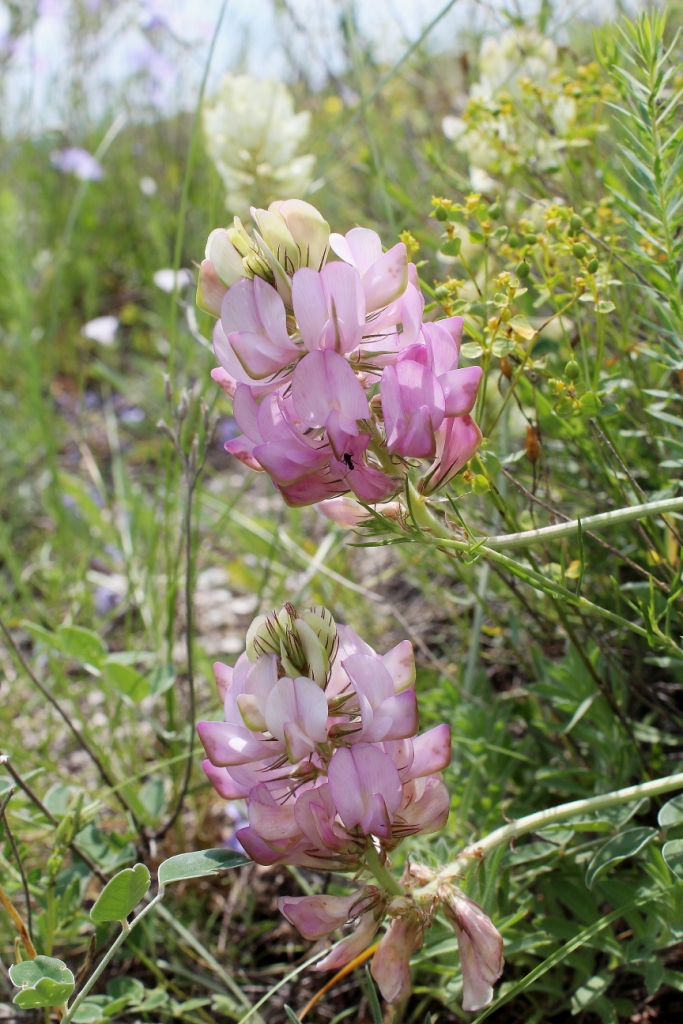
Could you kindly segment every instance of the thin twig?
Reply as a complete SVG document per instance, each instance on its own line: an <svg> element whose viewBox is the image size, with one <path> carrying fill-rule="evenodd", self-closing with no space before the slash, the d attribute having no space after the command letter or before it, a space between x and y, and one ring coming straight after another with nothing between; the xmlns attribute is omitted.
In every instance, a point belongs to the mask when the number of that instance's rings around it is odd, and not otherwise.
<svg viewBox="0 0 683 1024"><path fill-rule="evenodd" d="M26 660L20 648L2 618L0 616L0 628L27 676L36 687L55 709L93 763L96 767L104 783L113 790L115 796L125 811L131 814L138 828L139 823L134 812L116 788L116 784L107 769L89 743L51 692L37 677Z"/></svg>
<svg viewBox="0 0 683 1024"><path fill-rule="evenodd" d="M8 755L0 755L0 764L6 768L17 784L53 826L58 827L60 822L47 808L35 792L10 763ZM104 885L109 881L108 877L96 863L72 840L67 844L70 850L83 861Z"/></svg>
<svg viewBox="0 0 683 1024"><path fill-rule="evenodd" d="M0 819L3 823L16 861L18 870L21 878L25 901L28 930L31 940L33 937L32 913L28 883L21 858L16 843L15 839L6 814L6 810L10 800L15 791L13 786L11 787L8 794L0 806Z"/></svg>

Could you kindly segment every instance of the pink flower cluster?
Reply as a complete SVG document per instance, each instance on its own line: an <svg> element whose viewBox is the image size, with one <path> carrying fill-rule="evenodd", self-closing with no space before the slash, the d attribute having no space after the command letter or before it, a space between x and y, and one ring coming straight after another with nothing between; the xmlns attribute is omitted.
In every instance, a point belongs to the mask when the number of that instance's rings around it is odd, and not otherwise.
<svg viewBox="0 0 683 1024"><path fill-rule="evenodd" d="M451 762L450 727L442 723L419 736L413 649L405 640L381 657L348 626L337 626L326 608L314 608L299 613L289 604L275 614L257 617L247 634L247 649L233 668L215 664L217 686L224 703L224 722L199 722L198 731L208 756L202 765L215 790L227 800L246 798L249 824L236 834L245 851L261 865L283 863L318 869L372 874L377 884L368 884L347 896L282 897L280 910L306 938L317 940L357 918L356 928L317 965L318 970L340 969L368 948L385 917L391 922L374 955L372 972L386 1001L397 1002L411 994L409 962L440 901L448 904L447 911L456 928L463 970L465 1007L473 1010L491 1001L493 984L502 971L502 940L482 910L450 886L442 893L421 898L413 890L421 879L408 873L402 886L390 875L388 856L405 836L439 831L447 822L450 800L440 773Z"/></svg>
<svg viewBox="0 0 683 1024"><path fill-rule="evenodd" d="M200 271L198 304L218 318L214 331L214 350L221 365L211 375L233 399L234 416L244 435L226 443L227 450L253 469L267 471L289 505L300 506L332 500L349 491L364 503L384 502L401 488L407 472L422 459L432 460L419 485L428 494L460 472L479 447L481 434L471 415L482 373L480 367L457 367L463 324L460 317L422 323L424 305L414 264L410 263L403 242L383 253L380 237L372 229L354 228L344 236L330 233L329 226L315 208L300 200L289 200L251 211L257 229L252 239L236 217L234 228L213 230ZM340 259L327 263L330 248Z"/></svg>

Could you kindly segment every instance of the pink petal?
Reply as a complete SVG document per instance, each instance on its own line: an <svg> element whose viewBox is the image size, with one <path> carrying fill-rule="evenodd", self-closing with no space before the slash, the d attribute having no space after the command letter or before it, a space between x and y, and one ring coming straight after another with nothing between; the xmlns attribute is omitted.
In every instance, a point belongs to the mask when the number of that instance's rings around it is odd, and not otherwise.
<svg viewBox="0 0 683 1024"><path fill-rule="evenodd" d="M502 937L484 911L473 901L460 892L455 892L451 898L444 903L444 908L456 931L463 981L463 1010L474 1011L481 1009L489 1004L493 997L493 986L502 974L504 966Z"/></svg>
<svg viewBox="0 0 683 1024"><path fill-rule="evenodd" d="M249 793L236 783L226 768L214 766L207 758L202 763L202 767L210 782L215 791L222 797L227 800L234 800L246 797Z"/></svg>
<svg viewBox="0 0 683 1024"><path fill-rule="evenodd" d="M373 504L383 501L397 490L398 484L391 477L379 470L361 463L357 465L353 472L347 474L346 480L358 498L368 504Z"/></svg>
<svg viewBox="0 0 683 1024"><path fill-rule="evenodd" d="M276 851L265 842L251 826L248 826L239 830L235 833L235 837L239 842L249 857L257 863L262 865L269 866L279 862L283 859L289 860L289 857L284 858L282 853Z"/></svg>
<svg viewBox="0 0 683 1024"><path fill-rule="evenodd" d="M355 228L346 233L345 239L353 260L353 265L363 276L373 264L383 256L380 236L375 231L365 228Z"/></svg>
<svg viewBox="0 0 683 1024"><path fill-rule="evenodd" d="M461 344L464 322L463 318L459 316L455 316L438 321L439 326L448 331L456 345L459 353Z"/></svg>
<svg viewBox="0 0 683 1024"><path fill-rule="evenodd" d="M253 280L245 278L235 283L228 291L223 300L221 312L221 321L226 337L235 332L242 332L261 333L262 323L259 316Z"/></svg>
<svg viewBox="0 0 683 1024"><path fill-rule="evenodd" d="M482 368L478 366L473 366L464 368L452 370L440 376L439 381L443 389L445 400L445 413L446 417L455 416L461 416L469 413L474 406L478 390L483 374Z"/></svg>
<svg viewBox="0 0 683 1024"><path fill-rule="evenodd" d="M268 844L282 850L290 846L302 837L295 820L293 805L281 805L273 798L265 784L262 783L253 788L249 795L248 810L250 827Z"/></svg>
<svg viewBox="0 0 683 1024"><path fill-rule="evenodd" d="M217 367L211 371L211 377L231 399L234 396L237 385L237 381L222 367Z"/></svg>
<svg viewBox="0 0 683 1024"><path fill-rule="evenodd" d="M345 489L345 485L331 479L318 473L313 473L289 485L277 485L287 505L291 507L300 507L312 505L338 494Z"/></svg>
<svg viewBox="0 0 683 1024"><path fill-rule="evenodd" d="M276 374L291 362L297 353L295 349L284 350L264 335L260 333L234 332L228 336L228 340L233 350L244 370L252 380L257 381L263 380Z"/></svg>
<svg viewBox="0 0 683 1024"><path fill-rule="evenodd" d="M197 730L208 757L211 762L218 767L229 767L261 759L272 753L274 757L282 748L276 744L269 745L261 739L257 739L248 729L221 722L200 721L197 725Z"/></svg>
<svg viewBox="0 0 683 1024"><path fill-rule="evenodd" d="M261 443L263 439L259 429L257 419L259 408L249 387L243 384L238 384L233 398L233 414L237 423L247 437L255 444Z"/></svg>
<svg viewBox="0 0 683 1024"><path fill-rule="evenodd" d="M327 300L321 276L318 272L310 268L300 268L292 277L292 302L295 315L305 346L310 350L320 349L320 340L329 317Z"/></svg>
<svg viewBox="0 0 683 1024"><path fill-rule="evenodd" d="M329 457L324 451L317 452L303 443L298 444L292 440L286 439L256 446L253 451L253 456L269 474L276 484L286 486L296 482L324 466ZM320 498L312 497L311 503Z"/></svg>
<svg viewBox="0 0 683 1024"><path fill-rule="evenodd" d="M200 266L196 301L199 308L216 317L220 317L222 302L227 290L225 286L220 280L212 263L209 259L204 259Z"/></svg>
<svg viewBox="0 0 683 1024"><path fill-rule="evenodd" d="M451 747L451 728L446 724L441 724L413 739L413 759L410 768L401 777L405 781L429 775L444 770L450 763L452 754Z"/></svg>
<svg viewBox="0 0 683 1024"><path fill-rule="evenodd" d="M424 480L423 488L424 494L430 494L438 488L444 485L463 468L476 452L481 444L482 435L477 423L468 415L446 419L440 430L437 439L437 457Z"/></svg>
<svg viewBox="0 0 683 1024"><path fill-rule="evenodd" d="M440 321L436 323L428 323L423 325L422 332L430 358L430 367L433 373L438 377L447 372L456 369L458 364L459 348L451 335L444 325L445 321Z"/></svg>
<svg viewBox="0 0 683 1024"><path fill-rule="evenodd" d="M422 834L429 834L443 829L448 819L450 810L450 798L448 790L439 776L432 775L404 785L404 799L398 814L407 824L417 827Z"/></svg>
<svg viewBox="0 0 683 1024"><path fill-rule="evenodd" d="M393 696L395 691L393 681L387 669L377 657L360 654L354 654L342 661L342 666L347 673L357 691L363 693L373 708L377 708L382 702Z"/></svg>
<svg viewBox="0 0 683 1024"><path fill-rule="evenodd" d="M319 427L324 426L331 412L336 410L349 420L353 421L369 417L369 406L363 387L348 362L333 350L311 352L297 364L292 381L292 401L297 414L306 426Z"/></svg>
<svg viewBox="0 0 683 1024"><path fill-rule="evenodd" d="M354 906L363 903L364 889L345 896L336 896L320 895L297 897L284 896L278 899L278 909L297 929L307 940L316 940L343 926L353 915Z"/></svg>
<svg viewBox="0 0 683 1024"><path fill-rule="evenodd" d="M286 742L292 754L306 747L299 755L291 759L298 760L314 749L316 743L323 742L327 739L327 724L328 712L327 701L323 692L317 684L309 679L301 677L294 680L286 677L279 680L270 693L266 703L265 716L269 731L281 741ZM296 727L288 730L287 725Z"/></svg>
<svg viewBox="0 0 683 1024"><path fill-rule="evenodd" d="M223 663L217 662L213 664L213 668L217 691L220 701L224 702L228 690L232 682L233 676L233 668Z"/></svg>
<svg viewBox="0 0 683 1024"><path fill-rule="evenodd" d="M244 434L225 443L224 447L227 452L235 457L250 469L257 471L263 471L263 466L253 457L253 450L254 444Z"/></svg>
<svg viewBox="0 0 683 1024"><path fill-rule="evenodd" d="M354 528L368 516L367 511L353 499L343 496L327 499L318 503L314 507L317 513L345 528Z"/></svg>
<svg viewBox="0 0 683 1024"><path fill-rule="evenodd" d="M282 299L274 288L260 278L254 277L254 292L258 314L264 330L273 343L284 351L297 352L297 348L290 340L287 329L285 306Z"/></svg>
<svg viewBox="0 0 683 1024"><path fill-rule="evenodd" d="M365 297L366 313L371 312L385 306L394 301L402 295L408 283L407 252L405 244L400 242L374 262L363 275L362 284Z"/></svg>
<svg viewBox="0 0 683 1024"><path fill-rule="evenodd" d="M383 997L389 1004L407 1000L413 991L410 972L410 959L413 952L421 944L422 930L420 923L409 919L393 919L380 943L373 959L371 973L378 986Z"/></svg>
<svg viewBox="0 0 683 1024"><path fill-rule="evenodd" d="M393 681L395 692L398 693L414 685L416 675L413 644L408 640L403 640L380 658L382 663L387 669Z"/></svg>
<svg viewBox="0 0 683 1024"><path fill-rule="evenodd" d="M338 748L333 755L328 768L328 780L333 801L346 828L353 828L365 820L369 827L384 827L382 821L385 814L392 815L401 802L401 785L397 770L390 757L376 746L360 743L351 748Z"/></svg>
<svg viewBox="0 0 683 1024"><path fill-rule="evenodd" d="M331 325L336 328L328 333L326 345L321 347L337 347L337 341L341 343L341 353L351 352L360 343L365 323L365 303L363 289L358 272L346 264L338 262L326 265L320 275L326 296L328 315Z"/></svg>
<svg viewBox="0 0 683 1024"><path fill-rule="evenodd" d="M361 954L370 944L379 926L379 922L374 913L370 912L362 916L358 925L353 933L344 939L332 949L328 955L315 966L316 971L338 970Z"/></svg>
<svg viewBox="0 0 683 1024"><path fill-rule="evenodd" d="M411 737L417 732L418 720L417 700L414 690L407 690L402 693L392 696L381 704L375 712L372 726L367 735L363 729L363 739L369 742L375 742L404 739Z"/></svg>

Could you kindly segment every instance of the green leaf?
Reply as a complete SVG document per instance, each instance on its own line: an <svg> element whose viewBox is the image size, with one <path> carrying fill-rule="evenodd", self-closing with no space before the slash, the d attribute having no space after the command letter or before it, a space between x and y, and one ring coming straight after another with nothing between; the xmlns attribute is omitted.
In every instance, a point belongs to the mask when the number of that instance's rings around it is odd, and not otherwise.
<svg viewBox="0 0 683 1024"><path fill-rule="evenodd" d="M612 301L608 300L600 300L595 304L595 308L596 312L603 314L609 313L615 309L615 305Z"/></svg>
<svg viewBox="0 0 683 1024"><path fill-rule="evenodd" d="M116 689L127 696L136 703L151 693L151 686L147 679L138 672L134 668L114 662L107 662L104 667L105 675L108 682Z"/></svg>
<svg viewBox="0 0 683 1024"><path fill-rule="evenodd" d="M659 825L664 828L679 824L683 821L683 794L675 797L664 804L659 810L657 820Z"/></svg>
<svg viewBox="0 0 683 1024"><path fill-rule="evenodd" d="M106 1011L102 1005L86 999L78 1008L72 1018L75 1024L97 1024L102 1021L106 1020Z"/></svg>
<svg viewBox="0 0 683 1024"><path fill-rule="evenodd" d="M648 844L657 833L656 829L648 827L635 827L613 837L600 848L592 859L586 872L585 882L589 890L599 874L608 867L636 854Z"/></svg>
<svg viewBox="0 0 683 1024"><path fill-rule="evenodd" d="M150 875L146 866L142 864L137 864L132 868L127 868L122 870L109 881L96 901L90 912L91 919L98 923L110 921L123 921L137 905L150 887Z"/></svg>
<svg viewBox="0 0 683 1024"><path fill-rule="evenodd" d="M509 354L511 352L518 346L514 339L510 338L499 338L493 343L492 350L493 355L499 358Z"/></svg>
<svg viewBox="0 0 683 1024"><path fill-rule="evenodd" d="M477 359L481 356L483 349L479 342L475 341L465 342L461 347L461 355L465 358L471 360Z"/></svg>
<svg viewBox="0 0 683 1024"><path fill-rule="evenodd" d="M508 326L512 328L516 333L524 339L527 340L534 338L537 332L535 328L531 325L527 318L521 315L517 315L510 320Z"/></svg>
<svg viewBox="0 0 683 1024"><path fill-rule="evenodd" d="M442 254L451 257L456 257L459 255L461 246L461 239L457 236L450 239L445 242L441 250Z"/></svg>
<svg viewBox="0 0 683 1024"><path fill-rule="evenodd" d="M159 1008L163 1006L167 1003L169 998L167 992L161 988L156 988L151 990L145 999L136 1006L136 1012L148 1012Z"/></svg>
<svg viewBox="0 0 683 1024"><path fill-rule="evenodd" d="M62 640L57 634L46 629L42 626L28 620L22 620L21 623L22 628L26 629L34 638L42 643L61 651L63 649Z"/></svg>
<svg viewBox="0 0 683 1024"><path fill-rule="evenodd" d="M599 974L592 977L579 988L574 994L571 1001L571 1013L575 1015L586 1009L605 992L612 978L607 974Z"/></svg>
<svg viewBox="0 0 683 1024"><path fill-rule="evenodd" d="M662 854L667 865L672 872L679 878L683 879L683 839L667 841L662 848Z"/></svg>
<svg viewBox="0 0 683 1024"><path fill-rule="evenodd" d="M238 867L251 862L249 858L224 848L218 848L177 855L162 862L158 870L158 881L160 886L165 886L170 883L188 879L203 877L217 874L222 871Z"/></svg>
<svg viewBox="0 0 683 1024"><path fill-rule="evenodd" d="M289 1005L285 1003L284 1007L287 1017L291 1024L300 1024L299 1019L295 1013Z"/></svg>
<svg viewBox="0 0 683 1024"><path fill-rule="evenodd" d="M161 695L168 691L174 684L176 679L176 672L173 664L164 664L153 669L147 676L147 680L151 689L151 693L155 696Z"/></svg>
<svg viewBox="0 0 683 1024"><path fill-rule="evenodd" d="M111 980L107 985L107 993L113 999L118 1000L125 997L129 1003L138 1003L145 997L145 989L143 984L138 979L130 977L119 976Z"/></svg>
<svg viewBox="0 0 683 1024"><path fill-rule="evenodd" d="M661 961L658 957L654 956L647 965L645 973L645 982L649 996L654 996L661 986L664 979L664 967Z"/></svg>
<svg viewBox="0 0 683 1024"><path fill-rule="evenodd" d="M31 960L27 960L9 967L9 974L13 984L21 989L14 998L14 1003L23 1009L33 1009L54 1006L61 1006L69 997L74 989L74 978L72 973L62 961L55 958L40 955Z"/></svg>
<svg viewBox="0 0 683 1024"><path fill-rule="evenodd" d="M165 794L164 779L149 779L139 791L139 801L147 812L146 817L148 823L152 824L158 821L167 803Z"/></svg>
<svg viewBox="0 0 683 1024"><path fill-rule="evenodd" d="M108 648L97 634L90 630L76 626L61 626L58 632L63 652L72 659L97 668L101 666L108 652Z"/></svg>

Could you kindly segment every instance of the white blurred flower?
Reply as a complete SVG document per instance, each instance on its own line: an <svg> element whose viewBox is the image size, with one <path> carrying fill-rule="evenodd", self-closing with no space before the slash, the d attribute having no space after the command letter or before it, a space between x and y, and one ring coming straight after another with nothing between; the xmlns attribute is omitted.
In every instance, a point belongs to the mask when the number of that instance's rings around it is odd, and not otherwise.
<svg viewBox="0 0 683 1024"><path fill-rule="evenodd" d="M176 286L178 291L191 284L193 279L191 271L185 268L181 268L176 272L171 268L164 268L157 271L153 274L153 281L156 286L168 294L172 293Z"/></svg>
<svg viewBox="0 0 683 1024"><path fill-rule="evenodd" d="M557 83L558 55L554 42L529 29L511 29L498 36L487 37L482 42L479 61L480 79L471 86L469 107L464 117L447 116L442 123L443 134L455 143L456 148L468 157L473 188L477 191L492 191L496 184L489 173L506 176L520 166L534 165L543 170L556 170L560 162L559 150L565 146L564 139L574 127L577 114L576 102L563 94ZM542 136L537 117L540 110L529 85L544 89L549 114L558 137L551 140Z"/></svg>
<svg viewBox="0 0 683 1024"><path fill-rule="evenodd" d="M107 347L112 347L115 343L117 330L119 325L119 321L117 317L112 315L98 317L86 323L81 329L82 336Z"/></svg>
<svg viewBox="0 0 683 1024"><path fill-rule="evenodd" d="M139 184L140 189L143 194L148 197L155 195L158 189L157 181L149 176L145 176L140 179Z"/></svg>
<svg viewBox="0 0 683 1024"><path fill-rule="evenodd" d="M284 85L272 79L258 80L246 75L225 75L221 80L216 98L205 106L203 116L206 147L225 185L227 206L232 213L247 217L250 206L266 206L274 199L302 197L311 181L315 156L296 154L309 130L310 112L295 113L293 95Z"/></svg>

